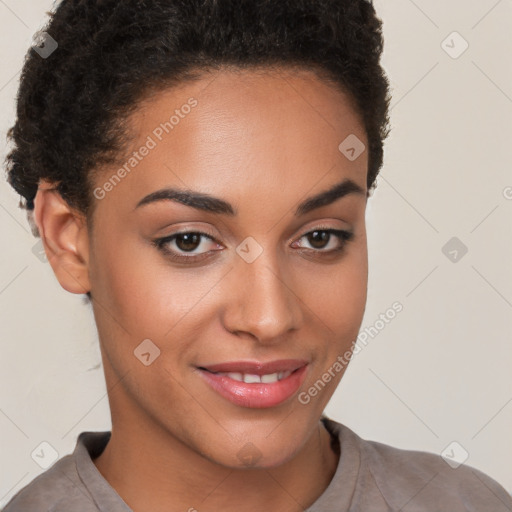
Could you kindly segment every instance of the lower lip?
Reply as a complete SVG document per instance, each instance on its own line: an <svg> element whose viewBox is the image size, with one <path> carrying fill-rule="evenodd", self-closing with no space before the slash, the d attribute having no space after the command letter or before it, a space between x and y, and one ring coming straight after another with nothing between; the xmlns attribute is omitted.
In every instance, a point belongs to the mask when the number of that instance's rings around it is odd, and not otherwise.
<svg viewBox="0 0 512 512"><path fill-rule="evenodd" d="M307 365L304 365L286 378L274 383L254 383L250 384L238 381L225 376L209 372L205 370L200 370L201 375L212 388L222 396L231 402L239 406L250 408L267 408L276 406L282 403L295 394L303 383L306 375Z"/></svg>

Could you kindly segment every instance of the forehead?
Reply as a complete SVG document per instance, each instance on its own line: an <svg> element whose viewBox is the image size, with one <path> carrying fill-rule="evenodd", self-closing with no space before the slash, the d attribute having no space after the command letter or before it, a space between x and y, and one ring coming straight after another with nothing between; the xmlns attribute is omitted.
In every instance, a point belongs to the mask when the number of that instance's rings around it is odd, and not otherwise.
<svg viewBox="0 0 512 512"><path fill-rule="evenodd" d="M269 194L269 188L282 194L289 190L291 197L301 191L304 195L314 184L324 180L322 189L346 176L366 189L367 151L352 162L338 148L349 137L355 137L367 146L365 130L348 96L333 86L320 79L312 72L301 70L225 70L204 74L200 79L157 92L143 102L129 120L128 126L133 138L128 152L121 163L102 174L95 184L101 186L120 168L124 168L123 176L108 194L108 199L133 208L141 197L158 189L171 186L191 189L221 197L229 197L236 202L246 196L247 192Z"/></svg>

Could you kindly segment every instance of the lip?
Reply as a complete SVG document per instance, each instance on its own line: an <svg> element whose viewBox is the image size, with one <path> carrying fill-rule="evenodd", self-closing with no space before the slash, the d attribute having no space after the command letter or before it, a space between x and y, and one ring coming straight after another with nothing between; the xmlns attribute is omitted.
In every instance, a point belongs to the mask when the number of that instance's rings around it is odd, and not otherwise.
<svg viewBox="0 0 512 512"><path fill-rule="evenodd" d="M235 405L250 408L268 408L277 406L284 402L296 393L304 381L307 371L308 361L288 359L272 361L267 363L244 361L236 361L198 367L201 376L210 387L220 395ZM293 372L287 377L274 383L246 383L232 379L225 375L220 375L214 372L228 373L232 372L241 373L248 373L260 376L266 374L276 373L282 371L289 371Z"/></svg>

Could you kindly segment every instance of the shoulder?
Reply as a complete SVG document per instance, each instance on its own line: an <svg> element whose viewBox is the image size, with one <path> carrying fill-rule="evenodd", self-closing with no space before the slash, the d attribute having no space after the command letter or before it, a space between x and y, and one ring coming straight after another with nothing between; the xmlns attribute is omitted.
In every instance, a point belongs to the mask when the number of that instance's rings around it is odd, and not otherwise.
<svg viewBox="0 0 512 512"><path fill-rule="evenodd" d="M1 512L37 512L46 511L50 512L64 510L79 510L84 512L97 511L87 491L82 485L77 473L72 455L67 455L60 459L50 468L38 476L15 494Z"/></svg>
<svg viewBox="0 0 512 512"><path fill-rule="evenodd" d="M402 507L408 502L411 510L425 506L424 510L448 510L446 507L453 507L449 510L507 512L512 510L512 498L500 484L479 470L468 465L450 466L441 456L429 452L399 449L379 442L362 440L362 455L366 460L370 472L384 495Z"/></svg>
<svg viewBox="0 0 512 512"><path fill-rule="evenodd" d="M405 511L448 511L508 512L512 511L512 498L502 486L480 470L464 464L453 467L446 462L441 455L422 451L401 449L375 441L363 439L346 427L338 423L340 435L353 444L358 446L361 459L361 468L371 482L390 506Z"/></svg>

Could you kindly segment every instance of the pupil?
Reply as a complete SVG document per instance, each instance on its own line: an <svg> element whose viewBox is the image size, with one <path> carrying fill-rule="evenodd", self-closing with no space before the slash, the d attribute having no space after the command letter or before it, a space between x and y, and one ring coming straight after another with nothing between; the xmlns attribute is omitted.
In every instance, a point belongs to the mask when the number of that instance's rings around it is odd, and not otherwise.
<svg viewBox="0 0 512 512"><path fill-rule="evenodd" d="M326 246L325 242L329 242L330 233L326 231L313 231L309 236L309 241L313 247L318 248L322 248Z"/></svg>
<svg viewBox="0 0 512 512"><path fill-rule="evenodd" d="M187 233L185 234L181 234L177 235L176 239L176 243L180 250L189 251L196 249L200 241L200 235L196 233Z"/></svg>

